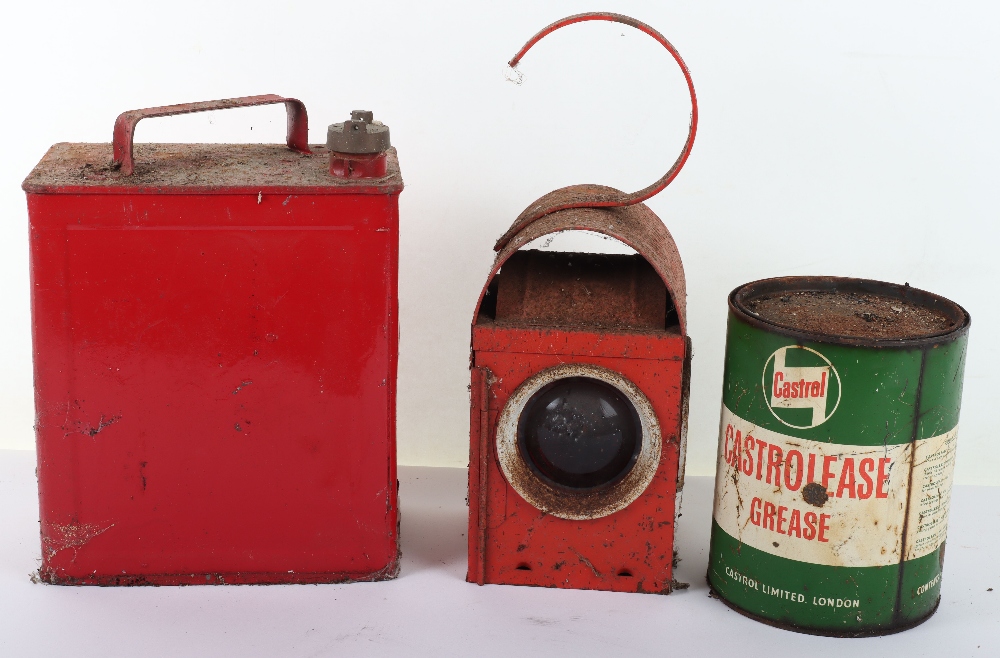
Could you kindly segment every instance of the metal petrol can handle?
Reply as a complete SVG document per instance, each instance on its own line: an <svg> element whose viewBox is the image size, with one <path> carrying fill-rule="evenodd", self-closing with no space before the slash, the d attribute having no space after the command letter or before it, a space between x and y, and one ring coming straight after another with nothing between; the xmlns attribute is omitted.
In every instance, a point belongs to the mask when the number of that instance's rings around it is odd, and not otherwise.
<svg viewBox="0 0 1000 658"><path fill-rule="evenodd" d="M286 141L289 148L302 153L310 153L308 146L308 118L304 104L297 99L271 94L261 95L155 107L127 111L120 114L116 120L113 133L113 166L126 176L131 175L134 171L133 148L133 139L135 127L141 119L207 111L281 103L285 104L287 111L287 130Z"/></svg>
<svg viewBox="0 0 1000 658"><path fill-rule="evenodd" d="M628 206L647 200L665 188L678 174L688 158L694 142L698 120L697 98L690 73L683 59L671 43L656 30L645 23L624 15L605 12L593 12L570 16L554 22L533 36L508 63L510 67L515 68L530 48L544 37L558 29L576 23L597 20L617 22L631 26L651 36L667 49L681 69L688 87L691 101L691 117L687 139L678 157L666 173L652 184L636 192L626 193L605 186L595 185L574 185L548 193L529 206L497 242L493 249L498 252L527 225L544 216L557 211L575 208L602 208Z"/></svg>

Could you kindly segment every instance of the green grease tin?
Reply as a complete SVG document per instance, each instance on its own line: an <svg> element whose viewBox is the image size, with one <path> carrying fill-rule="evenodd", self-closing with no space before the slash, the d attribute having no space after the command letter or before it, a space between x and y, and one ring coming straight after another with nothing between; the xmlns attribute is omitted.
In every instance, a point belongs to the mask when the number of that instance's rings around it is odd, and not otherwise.
<svg viewBox="0 0 1000 658"><path fill-rule="evenodd" d="M960 305L916 288L868 280L826 277L791 277L758 281L741 286L730 294L719 446L708 580L715 593L735 610L769 624L809 633L838 636L882 635L906 629L927 619L938 606L970 316Z"/></svg>

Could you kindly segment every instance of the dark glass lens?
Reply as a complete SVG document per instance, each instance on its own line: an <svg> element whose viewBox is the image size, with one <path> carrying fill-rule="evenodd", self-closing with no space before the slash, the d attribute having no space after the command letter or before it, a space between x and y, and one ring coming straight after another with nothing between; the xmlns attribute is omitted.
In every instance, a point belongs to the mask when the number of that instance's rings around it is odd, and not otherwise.
<svg viewBox="0 0 1000 658"><path fill-rule="evenodd" d="M545 385L529 399L520 416L518 426L518 443L522 455L535 472L554 484L575 489L595 488L618 481L630 471L640 451L642 442L641 424L634 406L621 391L602 381L586 377L569 377Z"/></svg>

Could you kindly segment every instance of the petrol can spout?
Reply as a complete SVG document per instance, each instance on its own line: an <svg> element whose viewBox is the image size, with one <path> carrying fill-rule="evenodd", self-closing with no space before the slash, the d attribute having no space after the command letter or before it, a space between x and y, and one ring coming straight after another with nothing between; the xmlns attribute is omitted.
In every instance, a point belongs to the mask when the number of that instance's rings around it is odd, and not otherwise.
<svg viewBox="0 0 1000 658"><path fill-rule="evenodd" d="M386 175L386 152L390 147L390 138L389 127L374 119L373 111L357 110L351 112L351 119L343 122L329 125L327 135L327 146L330 151L330 175L342 178L379 178Z"/></svg>

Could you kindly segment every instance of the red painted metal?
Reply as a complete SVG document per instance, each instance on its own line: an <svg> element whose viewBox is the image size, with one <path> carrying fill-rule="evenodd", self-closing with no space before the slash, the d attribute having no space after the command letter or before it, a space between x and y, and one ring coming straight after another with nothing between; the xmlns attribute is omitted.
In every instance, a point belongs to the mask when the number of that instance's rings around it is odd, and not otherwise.
<svg viewBox="0 0 1000 658"><path fill-rule="evenodd" d="M482 294L472 329L472 401L469 488L469 582L532 585L631 592L668 592L673 589L674 531L682 486L691 347L685 332L684 276L678 251L667 229L644 203L620 208L565 210L545 216L522 229L497 256ZM530 505L506 479L496 459L497 418L513 392L528 378L544 369L564 363L588 363L615 371L639 387L651 403L661 428L662 450L655 477L636 501L607 517L583 520L558 518ZM661 276L677 314L677 324L661 330L620 330L498 325L482 312L484 298L504 263L525 244L538 237L570 229L585 229L604 233L636 248Z"/></svg>
<svg viewBox="0 0 1000 658"><path fill-rule="evenodd" d="M378 178L386 175L387 167L387 159L385 153L373 154L351 154L331 152L330 157L330 175L345 178Z"/></svg>
<svg viewBox="0 0 1000 658"><path fill-rule="evenodd" d="M134 176L113 165L111 144L55 144L26 180L30 225L33 332L43 579L56 584L312 583L392 578L399 567L395 427L397 336L398 196L403 186L394 150L388 151L388 174L381 179L351 180L330 177L325 146L305 147L305 110L293 112L289 145L137 145ZM297 107L297 101L267 95L255 98ZM226 102L195 105L208 110ZM160 114L141 110L133 118Z"/></svg>
<svg viewBox="0 0 1000 658"><path fill-rule="evenodd" d="M678 334L662 337L663 352L648 360L630 357L631 337L621 336L622 350L612 357L574 356L573 362L597 364L620 373L643 389L656 411L665 438L656 477L635 503L603 519L571 520L551 516L527 503L505 479L496 461L494 436L497 417L512 392L528 377L545 368L566 362L563 353L522 353L514 347L496 351L481 349L482 344L496 341L489 327L477 326L472 334L476 376L493 379L485 401L478 395L474 401L488 417L484 441L480 423L475 423L470 460L470 517L469 582L637 592L666 593L673 588L675 502L678 495L683 424L684 338ZM520 336L538 339L546 335L582 352L601 335L589 331L523 330Z"/></svg>
<svg viewBox="0 0 1000 658"><path fill-rule="evenodd" d="M468 578L470 582L638 592L667 593L680 586L673 578L675 526L683 483L691 346L687 333L685 280L680 256L668 229L642 201L663 189L677 174L690 153L697 125L697 100L688 70L676 50L655 30L641 22L618 14L597 13L572 16L552 24L534 36L510 62L511 67L542 37L563 26L587 20L610 20L631 25L653 36L670 51L682 69L690 91L692 110L688 139L677 161L659 181L632 195L599 185L572 186L550 193L529 206L496 244L497 254L477 304L472 326ZM559 490L532 482L531 469L509 470L499 459L501 420L517 423L516 407L504 410L523 384L542 372L568 372L566 364L602 367L613 378L629 383L644 395L659 425L660 451L650 470L652 477L636 497L622 495L618 502L595 512L586 508L588 493ZM536 299L517 299L517 312L501 321L503 283L492 285L502 268L520 248L541 237L567 230L589 230L613 237L635 249L661 278L674 314L658 328L647 325L649 307L641 308L637 286L619 286L616 299L571 298L593 273L582 273L576 282L546 286L545 280L507 287L527 296L540 289ZM615 328L593 326L607 317L587 324L587 309L602 304L616 312L603 315L628 319L634 326ZM551 321L567 309L575 309L571 323ZM572 266L582 266L588 259L573 257ZM535 269L530 277L543 276L544 269ZM553 500L559 500L554 509L542 509ZM524 317L536 308L536 317Z"/></svg>

